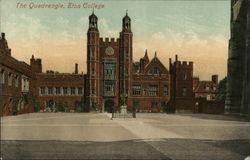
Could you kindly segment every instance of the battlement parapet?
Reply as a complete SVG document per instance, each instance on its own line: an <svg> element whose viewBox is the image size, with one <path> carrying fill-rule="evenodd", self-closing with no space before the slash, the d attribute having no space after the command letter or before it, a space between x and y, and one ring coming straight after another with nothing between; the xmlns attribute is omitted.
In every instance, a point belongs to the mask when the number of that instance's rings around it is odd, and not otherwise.
<svg viewBox="0 0 250 160"><path fill-rule="evenodd" d="M106 38L101 37L99 40L100 44L118 44L119 42L119 38L112 38L104 37Z"/></svg>
<svg viewBox="0 0 250 160"><path fill-rule="evenodd" d="M192 69L193 65L193 62L191 61L186 62L188 61L177 61L176 63L175 61L176 67L183 67L187 68L191 67Z"/></svg>

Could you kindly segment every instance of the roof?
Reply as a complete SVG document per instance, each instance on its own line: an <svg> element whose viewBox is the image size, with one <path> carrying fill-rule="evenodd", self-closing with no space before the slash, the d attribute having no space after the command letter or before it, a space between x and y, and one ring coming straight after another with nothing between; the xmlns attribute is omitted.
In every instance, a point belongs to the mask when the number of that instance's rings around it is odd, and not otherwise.
<svg viewBox="0 0 250 160"><path fill-rule="evenodd" d="M168 70L166 68L158 58L156 55L155 55L153 59L145 66L145 72L148 72L151 68L156 67L158 67L161 71L163 74L167 74L168 72Z"/></svg>
<svg viewBox="0 0 250 160"><path fill-rule="evenodd" d="M194 92L197 93L215 93L218 86L218 85L211 81L201 81L197 82L196 86L194 86Z"/></svg>

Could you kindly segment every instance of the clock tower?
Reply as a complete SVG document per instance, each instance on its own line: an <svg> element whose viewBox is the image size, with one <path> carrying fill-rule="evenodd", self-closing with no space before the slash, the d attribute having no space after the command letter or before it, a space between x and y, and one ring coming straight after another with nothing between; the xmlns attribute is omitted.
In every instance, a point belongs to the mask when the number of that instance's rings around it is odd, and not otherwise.
<svg viewBox="0 0 250 160"><path fill-rule="evenodd" d="M133 40L133 35L131 29L131 20L127 13L126 14L122 20L122 31L120 32L119 53L119 96L123 95L124 96L126 97L125 103L128 103L128 98L130 97L129 92L131 84L131 80L132 62L133 52L132 48Z"/></svg>
<svg viewBox="0 0 250 160"><path fill-rule="evenodd" d="M98 19L94 12L89 16L89 28L87 34L87 71L85 95L88 103L91 109L99 108L98 103L100 96L100 86L98 80L100 79L99 76L99 61L100 57L99 50L99 36L98 23Z"/></svg>

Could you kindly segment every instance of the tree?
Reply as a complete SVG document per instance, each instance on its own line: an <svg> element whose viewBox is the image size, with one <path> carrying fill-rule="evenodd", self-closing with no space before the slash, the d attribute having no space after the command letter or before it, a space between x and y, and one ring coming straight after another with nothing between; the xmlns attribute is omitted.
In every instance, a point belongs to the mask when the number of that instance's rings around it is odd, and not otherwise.
<svg viewBox="0 0 250 160"><path fill-rule="evenodd" d="M65 108L64 102L60 101L59 101L55 104L56 110L56 111L61 112L65 112L66 106Z"/></svg>
<svg viewBox="0 0 250 160"><path fill-rule="evenodd" d="M226 85L227 81L227 77L226 77L220 81L219 84L219 85L216 92L216 97L224 101L225 101L226 97L226 92L227 86Z"/></svg>
<svg viewBox="0 0 250 160"><path fill-rule="evenodd" d="M87 101L84 101L83 97L80 101L76 101L75 104L76 108L76 112L89 112L89 107L86 102Z"/></svg>

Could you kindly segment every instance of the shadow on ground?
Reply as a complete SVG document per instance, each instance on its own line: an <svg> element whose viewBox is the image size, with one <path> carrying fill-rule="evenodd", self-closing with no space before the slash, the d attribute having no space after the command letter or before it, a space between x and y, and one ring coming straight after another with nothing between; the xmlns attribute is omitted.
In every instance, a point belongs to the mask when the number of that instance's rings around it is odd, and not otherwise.
<svg viewBox="0 0 250 160"><path fill-rule="evenodd" d="M230 159L238 160L243 159L250 154L250 140L231 140L223 141L205 140L183 139L157 139L155 140L132 140L126 141L104 142L94 142L86 141L82 142L72 141L1 141L1 154L4 160L7 159L23 159L27 160L32 159L164 159L168 160L172 159L171 154L168 155L169 148L176 155L185 153L187 157L193 154L191 152L199 152L201 157L194 157L194 159L209 159L207 160L213 159L213 153L208 149L204 146L214 147L235 153L241 157L230 157ZM154 146L166 148L166 152L164 153ZM204 154L206 158L202 158L202 154ZM188 150L183 150L186 146ZM174 159L180 159L175 157Z"/></svg>
<svg viewBox="0 0 250 160"><path fill-rule="evenodd" d="M250 116L246 116L234 115L221 115L205 114L180 114L178 115L184 116L188 116L201 119L213 120L217 120L232 121L248 122L250 122Z"/></svg>

